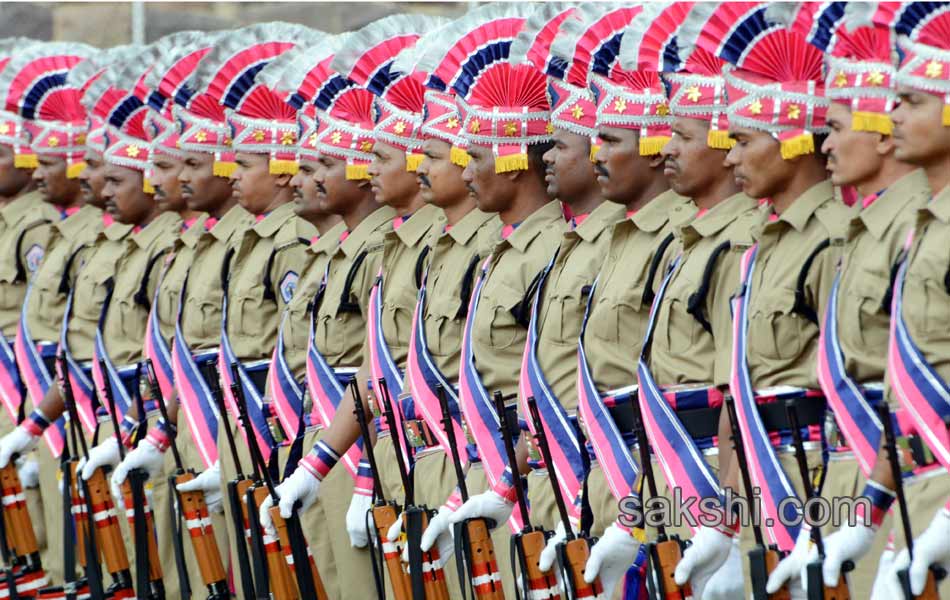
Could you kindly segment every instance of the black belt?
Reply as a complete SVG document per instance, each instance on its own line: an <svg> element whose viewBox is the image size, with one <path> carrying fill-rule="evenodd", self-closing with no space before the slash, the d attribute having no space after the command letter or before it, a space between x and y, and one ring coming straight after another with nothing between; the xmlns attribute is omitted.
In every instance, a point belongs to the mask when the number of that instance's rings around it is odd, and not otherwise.
<svg viewBox="0 0 950 600"><path fill-rule="evenodd" d="M718 435L721 407L711 407L676 411L677 415L686 431L693 439L706 438ZM821 397L805 397L795 400L795 408L800 426L820 425L824 423L827 402ZM792 429L788 420L784 401L756 405L766 431L772 432ZM638 398L632 398L630 402L626 402L609 407L609 412L620 433L627 435L634 435L638 424L632 404Z"/></svg>

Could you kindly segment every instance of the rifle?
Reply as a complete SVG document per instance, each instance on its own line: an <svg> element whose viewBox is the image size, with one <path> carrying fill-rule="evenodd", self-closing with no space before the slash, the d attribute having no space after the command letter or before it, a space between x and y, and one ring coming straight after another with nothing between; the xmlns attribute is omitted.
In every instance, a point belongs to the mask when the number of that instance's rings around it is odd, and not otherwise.
<svg viewBox="0 0 950 600"><path fill-rule="evenodd" d="M102 468L97 468L88 480L83 481L75 469L72 473L81 493L85 499L85 513L95 527L87 524L88 539L85 545L86 566L91 596L96 597L107 593L119 598L126 597L133 592L129 563L108 484ZM75 402L65 356L61 353L58 358L63 376L65 405L69 413L74 438L78 439L84 456L88 461L89 451L84 435L76 430L81 422ZM114 583L106 590L102 590L99 572L99 560L100 552Z"/></svg>
<svg viewBox="0 0 950 600"><path fill-rule="evenodd" d="M682 586L676 584L674 576L675 570L687 545L677 534L668 534L662 521L656 524L657 536L655 540L648 543L649 568L653 574L647 576L647 583L659 589L653 590L653 597L671 600L689 600L693 598L691 586L689 581ZM638 399L634 398L631 404L636 420L636 434L642 474L641 485L641 499L642 497L642 481L645 480L650 495L654 498L659 497L650 454L650 447L646 432Z"/></svg>
<svg viewBox="0 0 950 600"><path fill-rule="evenodd" d="M267 564L272 600L289 600L294 598L327 600L326 592L299 525L299 517L295 514L289 519L282 518L278 504L280 498L259 446L257 438L252 432L246 401L240 383L238 365L234 362L231 366L236 403L248 437L251 460L259 466L255 471L261 476L253 488L248 490L246 500L249 512L253 508L255 521L261 505L269 494L274 505L268 510L279 539L274 541L258 523L258 529L261 533ZM292 568L296 577L296 583L291 574Z"/></svg>
<svg viewBox="0 0 950 600"><path fill-rule="evenodd" d="M895 491L901 514L901 523L906 542L909 558L913 560L913 537L903 484L901 469L896 447L896 437L888 403L882 401L877 407L878 416L883 426L884 434L884 444L895 485ZM922 593L915 596L911 589L909 573L909 568L900 569L897 574L906 599L911 600L917 598L925 600L939 600L939 594L936 583L946 577L946 572L943 568L932 565L929 570L926 582Z"/></svg>
<svg viewBox="0 0 950 600"><path fill-rule="evenodd" d="M147 506L147 500L145 494L145 482L148 476L139 469L133 469L120 487L125 505L126 514L136 547L136 579L137 595L146 600L160 600L164 598L163 578L154 531L154 524L151 511ZM109 380L104 384L104 392L109 409L120 460L125 459L125 449L119 424L115 401ZM100 359L99 364L101 373L107 373L105 359ZM145 415L141 414L140 418L145 421ZM146 538L143 549L143 538Z"/></svg>
<svg viewBox="0 0 950 600"><path fill-rule="evenodd" d="M511 539L512 549L522 573L522 593L525 598L531 598L531 590L558 590L556 575L550 571L542 572L538 565L541 554L551 533L540 528L531 526L524 485L519 472L513 439L506 413L505 398L500 391L496 390L493 395L494 404L499 422L499 428L505 447L516 495L517 504L524 523L522 531L513 535ZM553 600L557 600L560 596L555 593L549 596Z"/></svg>
<svg viewBox="0 0 950 600"><path fill-rule="evenodd" d="M569 598L573 600L580 598L597 597L605 592L599 578L589 584L584 580L584 572L594 540L585 535L575 535L559 485L548 441L534 396L527 398L528 407L535 430L534 436L548 471L548 476L553 492L560 519L565 532L565 540L558 545L557 552L559 561L567 586Z"/></svg>
<svg viewBox="0 0 950 600"><path fill-rule="evenodd" d="M228 600L230 596L227 579L215 537L204 495L202 491L182 492L177 491L177 485L193 480L196 476L194 470L185 469L177 444L177 434L170 436L171 449L176 466L176 472L167 479L170 490L169 501L177 497L178 503L178 511L172 510L179 520L183 517L186 523L195 524L187 526L194 553L204 583L208 591L207 600ZM146 359L146 368L152 394L156 399L163 420L170 427L172 426L169 417L165 400L157 383L151 359ZM175 547L176 559L183 566L183 551L181 531L179 530ZM184 585L188 583L187 569L179 569L179 576Z"/></svg>
<svg viewBox="0 0 950 600"><path fill-rule="evenodd" d="M464 572L467 576L475 600L504 600L504 593L501 584L501 578L495 557L495 550L485 518L466 519L455 526L456 560L462 597L466 598ZM469 495L455 435L453 420L444 388L438 383L437 389L442 415L442 424L448 438L450 454L456 475L461 499L463 503L468 500ZM483 583L477 582L484 579Z"/></svg>
<svg viewBox="0 0 950 600"><path fill-rule="evenodd" d="M386 536L390 528L397 518L398 506L395 502L386 500L380 479L362 398L356 378L352 377L348 383L354 397L354 414L362 436L364 450L372 472L375 502L371 512L380 552L391 582L395 600L408 600L412 598L409 582L402 567L398 549L394 543L387 540ZM380 599L385 597L380 574L381 568L374 559L373 566Z"/></svg>
<svg viewBox="0 0 950 600"><path fill-rule="evenodd" d="M391 396L385 378L379 378L378 384L382 392L386 418L391 434L400 476L405 492L403 515L403 527L407 537L406 542L408 546L410 587L414 598L429 600L448 600L448 592L443 571L437 566L440 559L439 551L435 546L426 552L422 552L420 546L421 536L435 512L430 510L425 506L417 506L414 502L414 485L403 459L401 439L396 428L403 426L396 420ZM410 450L405 448L408 456Z"/></svg>
<svg viewBox="0 0 950 600"><path fill-rule="evenodd" d="M816 516L813 509L806 517L807 521L811 527L811 539L817 550L818 559L810 563L806 566L807 580L808 600L850 600L850 590L844 574L854 569L854 563L849 560L843 564L837 585L830 588L824 586L822 570L822 566L825 556L822 533L819 526L815 521ZM813 498L817 496L812 484L810 477L796 409L796 401L789 398L784 406L791 429L796 458L802 480L806 498Z"/></svg>
<svg viewBox="0 0 950 600"><path fill-rule="evenodd" d="M4 468L0 469L0 487L3 499L3 516L5 527L4 539L11 554L10 558L12 562L22 566L23 573L41 573L43 569L40 558L38 545L15 462L17 457L15 454Z"/></svg>
<svg viewBox="0 0 950 600"><path fill-rule="evenodd" d="M783 556L774 544L766 547L760 525L754 522L752 528L756 545L748 554L750 566L750 575L754 600L790 600L791 598L787 583L775 593L769 594L765 591L766 583L770 574L778 564ZM751 502L754 497L754 490L748 470L744 446L739 427L734 402L731 396L725 395L724 402L730 419L731 435L739 468L748 500Z"/></svg>

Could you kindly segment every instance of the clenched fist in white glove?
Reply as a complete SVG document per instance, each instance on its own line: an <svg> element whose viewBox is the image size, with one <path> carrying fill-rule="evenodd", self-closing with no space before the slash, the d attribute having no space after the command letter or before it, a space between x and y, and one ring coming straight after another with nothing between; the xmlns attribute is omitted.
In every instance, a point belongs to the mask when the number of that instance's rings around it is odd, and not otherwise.
<svg viewBox="0 0 950 600"><path fill-rule="evenodd" d="M769 576L766 586L766 592L772 594L779 590L786 583L793 599L805 598L804 582L807 578L806 572L812 547L811 530L807 525L803 524L800 530L793 550L783 559L779 563Z"/></svg>
<svg viewBox="0 0 950 600"><path fill-rule="evenodd" d="M824 540L825 557L822 570L825 587L833 587L837 585L841 572L842 565L849 560L856 562L870 550L878 530L859 522L853 526L845 525ZM807 562L817 560L817 548L812 548ZM802 585L807 590L807 578Z"/></svg>
<svg viewBox="0 0 950 600"><path fill-rule="evenodd" d="M934 565L945 567L950 566L950 511L944 507L935 516L926 530L914 540L913 548L914 554L912 562L906 548L900 552L894 562L893 569L895 573L909 567L911 590L915 596L920 595L924 589L930 567Z"/></svg>
<svg viewBox="0 0 950 600"><path fill-rule="evenodd" d="M316 501L321 481L305 468L298 468L275 489L280 499L278 504L281 517L286 519L291 517L296 503L300 501L300 510L304 510ZM273 523L268 510L273 506L273 499L268 495L262 503L259 512L260 524L269 531L274 532Z"/></svg>
<svg viewBox="0 0 950 600"><path fill-rule="evenodd" d="M692 539L692 543L685 551L682 558L676 568L674 574L675 583L681 587L690 581L693 591L697 597L702 598L702 590L708 580L726 562L733 547L733 540L735 536L731 536L718 529L702 526Z"/></svg>
<svg viewBox="0 0 950 600"><path fill-rule="evenodd" d="M39 483L39 467L37 461L31 458L20 456L15 461L21 485L23 489L29 489L38 487Z"/></svg>
<svg viewBox="0 0 950 600"><path fill-rule="evenodd" d="M739 540L737 536L732 538L732 543L725 561L713 574L702 588L699 597L705 600L742 600L744 593L744 583L741 576L736 575L742 573L742 557L739 548Z"/></svg>
<svg viewBox="0 0 950 600"><path fill-rule="evenodd" d="M150 479L156 477L161 471L164 464L164 453L146 439L130 452L126 456L115 469L112 476L113 485L121 485L127 477L129 472L134 469L142 469L146 471Z"/></svg>
<svg viewBox="0 0 950 600"><path fill-rule="evenodd" d="M889 543L888 549L885 549L879 560L877 574L874 581L871 593L871 600L891 600L898 599L903 597L903 592L896 576L896 572L893 567L895 560L896 554Z"/></svg>
<svg viewBox="0 0 950 600"><path fill-rule="evenodd" d="M357 548L366 548L371 539L375 539L375 533L370 521L369 528L367 522L367 513L373 506L373 497L361 494L354 494L352 498L345 517L346 523L346 528L349 535L352 547ZM395 524L401 524L401 513Z"/></svg>
<svg viewBox="0 0 950 600"><path fill-rule="evenodd" d="M543 572L549 572L554 565L557 559L557 546L566 539L566 533L563 522L559 521L556 526L554 533L548 540L543 550L540 555L538 567Z"/></svg>
<svg viewBox="0 0 950 600"><path fill-rule="evenodd" d="M627 570L636 560L639 544L637 540L626 530L614 523L607 527L603 535L592 548L584 573L585 582L591 583L599 576L606 598L612 597L615 588L622 580Z"/></svg>
<svg viewBox="0 0 950 600"><path fill-rule="evenodd" d="M477 518L484 518L493 522L488 524L496 527L505 523L513 513L514 503L509 501L493 490L490 490L471 497L456 511L449 518L450 523L458 523L468 519Z"/></svg>
<svg viewBox="0 0 950 600"><path fill-rule="evenodd" d="M180 492L194 492L198 491L203 492L206 505L209 513L223 513L220 466L216 461L212 466L199 474L191 480L176 485L176 489Z"/></svg>
<svg viewBox="0 0 950 600"><path fill-rule="evenodd" d="M420 548L422 552L427 552L436 544L439 554L439 566L443 568L454 553L454 539L450 519L454 513L453 509L447 506L441 506L434 517L430 519L420 541Z"/></svg>
<svg viewBox="0 0 950 600"><path fill-rule="evenodd" d="M0 440L0 468L6 467L14 454L23 454L35 448L39 441L40 437L32 434L22 426L18 426Z"/></svg>
<svg viewBox="0 0 950 600"><path fill-rule="evenodd" d="M118 442L114 437L110 437L90 450L88 458L82 465L81 475L82 479L88 481L96 470L101 467L114 467L120 462Z"/></svg>

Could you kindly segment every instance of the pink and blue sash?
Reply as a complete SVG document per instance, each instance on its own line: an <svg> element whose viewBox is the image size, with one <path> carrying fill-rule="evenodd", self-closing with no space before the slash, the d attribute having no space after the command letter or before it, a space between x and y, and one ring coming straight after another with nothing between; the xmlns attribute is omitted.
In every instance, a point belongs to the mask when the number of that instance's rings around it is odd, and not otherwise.
<svg viewBox="0 0 950 600"><path fill-rule="evenodd" d="M80 420L88 436L94 436L98 423L97 414L99 407L94 385L87 370L82 367L72 354L68 342L68 325L74 298L74 290L70 290L67 299L61 328L59 348L65 359L67 373L59 373L59 377L64 381L67 376Z"/></svg>
<svg viewBox="0 0 950 600"><path fill-rule="evenodd" d="M442 448L449 448L449 438L444 429L439 395L437 389L440 385L444 392L452 419L452 432L458 449L465 448L468 442L460 418L458 396L453 386L439 369L428 349L423 317L425 310L428 271L425 272L419 292L412 323L412 331L407 362L406 375L411 385L413 395L414 409L419 411ZM467 461L467 453L460 457L463 461Z"/></svg>
<svg viewBox="0 0 950 600"><path fill-rule="evenodd" d="M217 436L219 417L211 391L192 354L182 330L182 315L187 283L187 277L180 293L176 321L175 337L173 341L172 364L175 384L182 413L187 421L191 435L201 457L205 469L210 468L218 459Z"/></svg>
<svg viewBox="0 0 950 600"><path fill-rule="evenodd" d="M838 335L837 308L841 277L840 271L834 281L823 325L820 330L819 349L817 360L818 381L833 412L838 426L848 445L852 449L864 476L868 477L877 459L883 428L869 399L847 373L844 364L844 358Z"/></svg>
<svg viewBox="0 0 950 600"><path fill-rule="evenodd" d="M736 414L745 452L747 465L753 486L759 487L766 534L770 544L776 544L780 550L790 550L794 547L800 527L789 524L795 522L798 511L791 503L785 504L785 515L780 514L780 508L787 498L797 498L796 493L777 457L769 433L766 429L759 414L747 362L748 311L751 295L751 285L758 247L754 244L742 257L740 266L742 278L740 292L732 301L733 319L733 351L730 384L730 389L735 400Z"/></svg>
<svg viewBox="0 0 950 600"><path fill-rule="evenodd" d="M639 467L628 447L632 441L624 439L609 411L608 398L603 398L598 391L587 361L584 345L584 338L593 300L597 285L596 280L588 298L578 342L578 413L584 424L588 439L613 495L618 502L636 489L636 484L639 474ZM638 401L635 396L628 401Z"/></svg>
<svg viewBox="0 0 950 600"><path fill-rule="evenodd" d="M650 372L646 359L660 306L667 287L681 260L677 258L664 279L654 299L638 365L639 400L644 427L670 488L682 487L684 498L695 497L700 499L721 496L717 480L696 443L687 432ZM702 513L698 502L691 506L691 514L699 521Z"/></svg>
<svg viewBox="0 0 950 600"><path fill-rule="evenodd" d="M164 398L170 398L174 389L174 374L170 346L162 334L157 310L161 280L156 288L147 322L144 349L144 355L151 360L161 393Z"/></svg>
<svg viewBox="0 0 950 600"><path fill-rule="evenodd" d="M108 290L102 306L94 340L94 352L92 370L93 380L100 398L106 398L107 384L115 403L118 421L123 420L132 404L133 399L123 381L118 370L111 359L104 343L103 328L113 293L113 283L110 279L106 284ZM139 415L140 420L144 419L146 415ZM105 410L109 410L109 406L105 406Z"/></svg>
<svg viewBox="0 0 950 600"><path fill-rule="evenodd" d="M268 371L268 380L273 407L286 437L290 439L295 438L303 432L303 389L292 373L285 357L284 326L289 313L285 310L278 328L277 340Z"/></svg>
<svg viewBox="0 0 950 600"><path fill-rule="evenodd" d="M913 419L918 433L944 468L950 470L950 432L947 427L950 422L950 386L928 362L911 337L903 316L903 289L909 260L905 260L899 270L894 284L888 358L888 368L892 386L902 406ZM908 249L912 241L912 233L907 242Z"/></svg>
<svg viewBox="0 0 950 600"><path fill-rule="evenodd" d="M500 421L488 393L485 389L475 365L475 359L472 344L472 331L481 293L491 259L491 255L482 265L480 274L472 293L462 338L459 395L459 403L463 416L476 443L490 488L496 489L509 466L504 445L500 432ZM523 527L519 510L514 512L508 526L514 531L521 531Z"/></svg>
<svg viewBox="0 0 950 600"><path fill-rule="evenodd" d="M0 334L0 396L13 422L17 422L21 404L23 400L23 386L16 363L16 354L4 335Z"/></svg>
<svg viewBox="0 0 950 600"><path fill-rule="evenodd" d="M551 389L540 366L537 354L537 344L538 340L537 323L545 283L557 257L556 255L541 273L532 307L519 382L521 407L524 415L530 414L527 404L527 397L534 397L542 423L549 441L553 464L562 496L574 505L580 496L587 471L585 457L581 454L587 451L580 441L576 426ZM534 434L534 425L529 418L528 427Z"/></svg>
<svg viewBox="0 0 950 600"><path fill-rule="evenodd" d="M30 334L27 319L27 308L31 290L28 286L23 302L14 348L16 363L19 367L27 392L32 399L34 406L38 406L48 391L52 383L52 378L43 359L55 354L55 344L46 345L43 352ZM44 431L44 439L54 457L60 457L65 444L65 416L62 416ZM4 341L0 353L5 354L9 345ZM18 420L17 412L13 414L14 423Z"/></svg>

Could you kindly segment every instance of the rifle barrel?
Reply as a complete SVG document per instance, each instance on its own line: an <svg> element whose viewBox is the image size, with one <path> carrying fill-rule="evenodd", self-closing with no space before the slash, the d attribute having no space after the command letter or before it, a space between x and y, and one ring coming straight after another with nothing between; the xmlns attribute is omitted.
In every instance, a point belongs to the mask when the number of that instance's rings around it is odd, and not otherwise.
<svg viewBox="0 0 950 600"><path fill-rule="evenodd" d="M468 500L469 495L461 460L460 453L455 436L453 419L450 411L446 392L442 385L438 384L436 388L437 393L443 418L442 422L444 430L448 438L450 453L458 482L461 499L463 503Z"/></svg>
<svg viewBox="0 0 950 600"><path fill-rule="evenodd" d="M525 525L526 530L530 530L530 522L525 490L522 483L511 433L508 428L505 405L505 400L501 392L496 390L493 397L496 411L499 422L499 428L506 451L520 514Z"/></svg>
<svg viewBox="0 0 950 600"><path fill-rule="evenodd" d="M154 366L151 359L145 359L146 373L149 383L151 392L157 402L161 416L167 427L172 427L168 414L166 402L163 396L154 370ZM177 433L174 435L170 435L170 443L177 470L179 474L184 473L185 469L183 463L177 444Z"/></svg>
<svg viewBox="0 0 950 600"><path fill-rule="evenodd" d="M349 385L352 391L354 398L354 414L361 432L363 443L363 448L370 466L372 473L374 492L379 502L385 503L385 497L379 477L373 446L370 437L370 433L363 405L362 397L359 391L359 384L354 376L349 381Z"/></svg>
<svg viewBox="0 0 950 600"><path fill-rule="evenodd" d="M536 399L532 396L527 398L527 402L530 414L535 430L534 436L546 466L550 483L552 488L556 506L568 541L573 540L575 537L563 496L560 489L556 472L547 438L537 405Z"/></svg>
<svg viewBox="0 0 950 600"><path fill-rule="evenodd" d="M754 490L748 470L744 446L739 428L737 415L734 402L731 396L727 394L724 399L724 403L728 411L728 415L730 419L731 435L735 451L737 464L739 469L748 500L751 503L754 497ZM756 545L765 549L764 537L758 523L753 523L752 527Z"/></svg>

